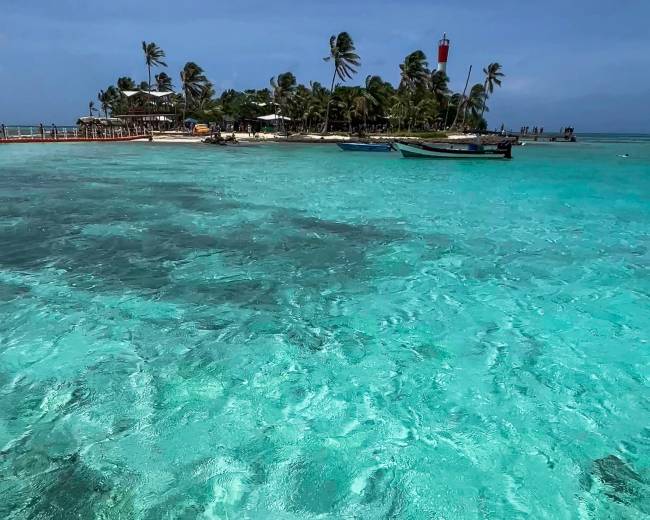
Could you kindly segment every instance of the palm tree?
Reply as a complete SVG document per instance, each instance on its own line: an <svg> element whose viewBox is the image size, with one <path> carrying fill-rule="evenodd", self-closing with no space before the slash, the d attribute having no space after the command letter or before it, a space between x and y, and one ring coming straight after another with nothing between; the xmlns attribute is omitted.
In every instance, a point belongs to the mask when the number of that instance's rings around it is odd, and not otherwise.
<svg viewBox="0 0 650 520"><path fill-rule="evenodd" d="M122 98L121 94L115 86L111 85L106 89L106 94L108 106L109 110L110 108L111 113L115 113L119 108Z"/></svg>
<svg viewBox="0 0 650 520"><path fill-rule="evenodd" d="M199 96L203 87L208 81L202 68L193 62L187 62L180 73L181 84L184 92L184 97L183 120L185 119L187 108L188 100Z"/></svg>
<svg viewBox="0 0 650 520"><path fill-rule="evenodd" d="M290 111L292 119L302 121L302 132L307 130L309 107L311 103L311 98L312 94L309 88L301 84L296 87L295 94L290 103Z"/></svg>
<svg viewBox="0 0 650 520"><path fill-rule="evenodd" d="M390 119L396 119L398 123L398 132L402 131L401 130L402 122L409 117L410 109L410 100L408 96L403 91L397 93L393 98L392 105L390 111Z"/></svg>
<svg viewBox="0 0 650 520"><path fill-rule="evenodd" d="M367 76L365 83L365 90L376 102L370 104L369 118L376 121L380 117L384 117L388 115L388 111L390 107L390 102L395 93L394 87L390 83L385 81L379 76L373 75L375 76Z"/></svg>
<svg viewBox="0 0 650 520"><path fill-rule="evenodd" d="M473 85L465 101L462 126L464 126L468 110L471 116L475 121L479 119L487 108L485 102L486 96L483 84L478 83Z"/></svg>
<svg viewBox="0 0 650 520"><path fill-rule="evenodd" d="M101 108L104 112L106 118L108 118L108 109L110 100L109 99L109 95L107 95L106 91L102 90L98 93L98 100L101 104Z"/></svg>
<svg viewBox="0 0 650 520"><path fill-rule="evenodd" d="M95 105L94 101L91 100L88 105L89 111L89 116L91 117L93 116L93 112L96 112Z"/></svg>
<svg viewBox="0 0 650 520"><path fill-rule="evenodd" d="M495 86L501 86L502 81L501 78L505 76L502 72L502 67L497 61L488 65L488 67L483 69L485 75L484 88L487 94L490 95L493 93Z"/></svg>
<svg viewBox="0 0 650 520"><path fill-rule="evenodd" d="M449 114L450 110L453 110L453 120L455 124L461 105L462 105L463 96L459 93L454 93L446 98L446 103L447 103L443 125L443 129L447 129L447 123L449 118Z"/></svg>
<svg viewBox="0 0 650 520"><path fill-rule="evenodd" d="M122 91L127 90L132 90L130 91L136 90L136 85L132 78L128 77L120 77L117 81L117 88Z"/></svg>
<svg viewBox="0 0 650 520"><path fill-rule="evenodd" d="M408 129L410 132L413 121L413 108L419 101L429 80L429 71L426 56L421 50L417 50L407 56L402 64L400 64L400 80L399 89L407 96L408 114Z"/></svg>
<svg viewBox="0 0 650 520"><path fill-rule="evenodd" d="M484 89L485 96L485 100L487 100L487 97L493 93L495 86L501 86L502 81L501 78L505 76L502 72L502 66L497 62L493 62L495 63L490 63L487 67L482 70L485 75L485 80L483 85ZM486 109L486 105L484 102L483 110L481 113L481 118Z"/></svg>
<svg viewBox="0 0 650 520"><path fill-rule="evenodd" d="M289 102L296 87L296 78L290 71L277 75L277 80L274 76L270 81L270 85L272 90L273 100L276 106L280 108L281 124L284 133L284 119L288 102Z"/></svg>
<svg viewBox="0 0 650 520"><path fill-rule="evenodd" d="M416 119L416 123L420 120L424 125L428 125L430 126L435 123L438 113L439 105L437 101L433 96L429 95L421 100L415 107L414 111Z"/></svg>
<svg viewBox="0 0 650 520"><path fill-rule="evenodd" d="M426 56L420 49L410 54L405 58L404 63L400 64L401 78L399 88L407 90L410 94L414 94L418 89L427 85L429 77L428 63Z"/></svg>
<svg viewBox="0 0 650 520"><path fill-rule="evenodd" d="M353 99L354 107L354 114L360 117L363 121L363 126L364 134L367 127L367 122L370 106L372 102L365 91L361 90L355 95Z"/></svg>
<svg viewBox="0 0 650 520"><path fill-rule="evenodd" d="M151 67L162 66L166 67L168 65L161 59L165 57L164 51L160 48L153 42L148 43L143 40L142 46L148 70L148 88L149 94L151 91Z"/></svg>
<svg viewBox="0 0 650 520"><path fill-rule="evenodd" d="M221 108L218 102L214 100L215 91L211 82L206 80L201 86L199 91L194 100L193 111L193 115L199 119L206 120L211 117L221 114Z"/></svg>
<svg viewBox="0 0 650 520"><path fill-rule="evenodd" d="M163 91L167 92L173 90L173 86L171 78L165 72L161 72L154 77L156 83L156 87L158 91Z"/></svg>
<svg viewBox="0 0 650 520"><path fill-rule="evenodd" d="M332 100L335 80L337 76L344 82L352 77L356 72L355 67L360 67L360 57L357 55L353 40L347 32L342 32L337 36L331 36L330 41L330 52L329 56L325 57L324 61L329 62L330 60L334 62L334 70L331 83L330 94L330 98L327 106L323 132L325 134L328 130L330 107Z"/></svg>
<svg viewBox="0 0 650 520"><path fill-rule="evenodd" d="M429 79L429 88L434 97L440 105L450 93L448 85L449 79L445 72L441 71L433 70Z"/></svg>
<svg viewBox="0 0 650 520"><path fill-rule="evenodd" d="M353 116L358 115L359 106L357 100L359 96L359 87L340 87L336 89L336 107L340 109L348 125L348 132L352 135L352 124Z"/></svg>
<svg viewBox="0 0 650 520"><path fill-rule="evenodd" d="M307 130L311 130L311 123L323 122L329 101L329 92L318 81L312 81L310 84L310 88L311 96L306 111Z"/></svg>

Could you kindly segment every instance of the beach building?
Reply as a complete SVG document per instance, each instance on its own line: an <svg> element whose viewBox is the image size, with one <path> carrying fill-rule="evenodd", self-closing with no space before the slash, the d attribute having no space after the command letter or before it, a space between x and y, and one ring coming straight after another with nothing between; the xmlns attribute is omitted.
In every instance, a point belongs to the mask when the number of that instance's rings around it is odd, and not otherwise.
<svg viewBox="0 0 650 520"><path fill-rule="evenodd" d="M113 114L113 115L122 119L130 126L142 127L148 127L157 130L167 130L179 125L181 116L173 99L179 94L171 91L122 90L121 93L126 99L124 110Z"/></svg>

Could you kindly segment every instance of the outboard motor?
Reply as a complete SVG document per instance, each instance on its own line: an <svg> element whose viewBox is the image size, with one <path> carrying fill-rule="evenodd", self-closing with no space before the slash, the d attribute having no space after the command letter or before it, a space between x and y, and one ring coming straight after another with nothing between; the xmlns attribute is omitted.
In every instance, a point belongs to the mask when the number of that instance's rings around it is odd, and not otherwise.
<svg viewBox="0 0 650 520"><path fill-rule="evenodd" d="M512 145L511 141L507 140L506 140L499 142L497 145L497 149L504 152L504 158L511 159L512 159Z"/></svg>

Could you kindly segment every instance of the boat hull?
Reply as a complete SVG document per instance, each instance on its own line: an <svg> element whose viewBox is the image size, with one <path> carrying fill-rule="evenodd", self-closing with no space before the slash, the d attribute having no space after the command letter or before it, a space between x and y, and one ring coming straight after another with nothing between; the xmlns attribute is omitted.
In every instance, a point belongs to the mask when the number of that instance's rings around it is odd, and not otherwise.
<svg viewBox="0 0 650 520"><path fill-rule="evenodd" d="M59 138L32 138L28 137L0 139L0 144L37 143L63 143L98 142L113 142L130 141L146 139L151 139L151 135L138 135L134 136L112 137L103 138L99 137L95 138L91 137L73 137L67 138L63 137Z"/></svg>
<svg viewBox="0 0 650 520"><path fill-rule="evenodd" d="M374 143L376 144L368 143L337 143L339 148L344 151L351 151L374 152L388 152L392 151L392 145L389 143Z"/></svg>
<svg viewBox="0 0 650 520"><path fill-rule="evenodd" d="M458 149L442 148L425 145L421 145L401 143L395 143L395 145L405 158L451 159L501 159L508 158L508 150L489 150L477 151Z"/></svg>

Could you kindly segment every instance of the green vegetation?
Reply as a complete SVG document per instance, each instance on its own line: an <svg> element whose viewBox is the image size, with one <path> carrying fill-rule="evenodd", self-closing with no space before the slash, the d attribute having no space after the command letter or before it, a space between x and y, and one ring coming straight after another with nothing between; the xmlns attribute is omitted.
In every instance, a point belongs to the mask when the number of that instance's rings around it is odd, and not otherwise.
<svg viewBox="0 0 650 520"><path fill-rule="evenodd" d="M323 59L333 65L331 84L329 90L318 82L299 84L292 72L284 72L270 79L269 88L242 91L226 90L217 97L214 87L198 64L188 61L180 72L179 92L167 97L153 108L141 95L129 99L121 92L137 90L152 92L152 68L165 67L165 52L152 42L142 42L148 81L137 83L129 77L119 77L116 83L99 92L97 99L105 116L143 113L165 113L174 115L174 126L178 126L188 117L204 122L228 122L243 127L261 115L273 114L290 118L280 122L281 130L295 132L342 131L350 133L393 133L431 138L444 137L440 130L485 129L484 113L488 111L487 102L504 77L500 63L492 63L483 69L484 80L457 94L449 89L449 80L445 73L430 70L426 55L420 49L410 53L399 66L400 80L397 87L375 75L368 75L362 85L350 86L342 84L352 79L362 63L351 36L345 31L329 39L329 55ZM174 87L171 76L162 71L155 75L153 85L159 92L171 92ZM91 101L90 113L97 111Z"/></svg>

